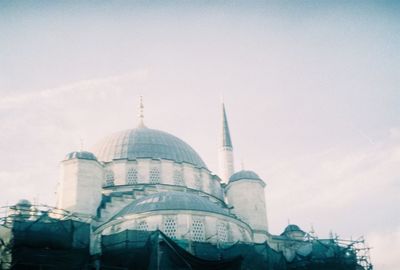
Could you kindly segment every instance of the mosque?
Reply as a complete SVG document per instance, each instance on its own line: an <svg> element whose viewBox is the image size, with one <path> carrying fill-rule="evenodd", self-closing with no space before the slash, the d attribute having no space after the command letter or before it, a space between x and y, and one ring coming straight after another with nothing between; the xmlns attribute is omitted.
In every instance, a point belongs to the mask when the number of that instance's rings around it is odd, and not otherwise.
<svg viewBox="0 0 400 270"><path fill-rule="evenodd" d="M143 105L141 104L140 120L136 128L117 132L105 138L95 146L91 152L71 152L61 163L62 171L58 194L58 208L85 215L97 217L95 235L102 235L130 229L150 231L159 229L172 239L183 239L216 243L244 241L261 243L269 239L265 194L265 182L253 171L239 171L235 173L233 147L224 105L222 113L222 135L219 152L219 175L212 173L197 152L189 144L169 133L147 127L143 119Z"/></svg>
<svg viewBox="0 0 400 270"><path fill-rule="evenodd" d="M332 239L319 243L296 225L288 225L279 236L269 233L265 192L266 183L256 172L248 170L234 171L234 150L224 104L222 104L221 135L219 150L219 170L218 175L211 171L196 151L184 141L169 133L145 126L143 112L143 104L141 99L138 124L136 128L117 132L106 137L95 145L91 151L78 151L69 153L61 163L61 174L57 192L57 210L43 211L24 199L11 209L9 217L3 220L3 227L12 228L23 221L37 227L41 219L44 227L55 228L55 222L70 220L87 225L84 235L86 252L95 269L323 269L306 267L299 263L319 254L326 259L342 254L347 268L334 267L330 269L373 269L360 266L356 252ZM121 241L115 241L116 247L108 258L119 258L118 268L105 268L107 259L105 254L111 249L104 243L117 236ZM250 248L246 268L236 258ZM242 249L230 257L227 248L240 243ZM142 247L137 245L128 252L129 247L120 243L128 243L132 238L136 244L142 241ZM71 236L64 239L74 239L79 227L71 224ZM145 259L150 256L152 263L140 264L131 262ZM136 259L124 264L120 261L133 254ZM7 258L12 261L12 255L3 251L3 266ZM159 258L167 254L173 257L168 263ZM165 240L164 251L160 251L160 238ZM149 246L157 246L157 252L152 252ZM79 266L64 269L90 269ZM178 260L183 261L184 268L178 267ZM152 232L158 232L157 238L151 238ZM256 262L254 253L261 258ZM5 266L1 269L18 269ZM11 233L19 230L9 229Z"/></svg>

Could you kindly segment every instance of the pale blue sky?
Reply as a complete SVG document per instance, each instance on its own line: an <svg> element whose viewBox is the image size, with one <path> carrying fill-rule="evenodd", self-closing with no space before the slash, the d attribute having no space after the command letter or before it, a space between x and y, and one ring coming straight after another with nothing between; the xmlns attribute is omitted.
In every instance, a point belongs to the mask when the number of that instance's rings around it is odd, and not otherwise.
<svg viewBox="0 0 400 270"><path fill-rule="evenodd" d="M375 248L373 255L379 269L391 269L400 264L394 251L400 250L400 169L400 15L400 5L395 1L277 1L273 2L195 1L164 2L88 1L0 1L0 8L0 184L0 204L12 203L22 197L53 205L55 188L58 178L58 163L66 153L78 149L81 136L87 149L111 132L136 126L138 96L143 94L145 101L145 120L148 126L170 132L190 143L213 171L217 169L217 139L220 120L220 95L224 95L235 151L238 169L243 158L246 169L254 170L267 181L268 216L272 233L280 233L289 220L308 230L312 224L319 235L327 235L330 229L345 237L365 235Z"/></svg>

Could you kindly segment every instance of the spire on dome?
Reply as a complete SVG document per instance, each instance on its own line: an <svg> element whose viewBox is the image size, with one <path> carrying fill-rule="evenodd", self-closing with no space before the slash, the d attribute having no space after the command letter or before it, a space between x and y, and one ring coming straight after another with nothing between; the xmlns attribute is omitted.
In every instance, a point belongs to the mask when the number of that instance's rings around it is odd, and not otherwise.
<svg viewBox="0 0 400 270"><path fill-rule="evenodd" d="M144 97L140 96L139 113L139 123L138 127L145 127L144 122L144 111L143 98Z"/></svg>
<svg viewBox="0 0 400 270"><path fill-rule="evenodd" d="M80 141L80 151L82 152L84 149L84 140L81 136Z"/></svg>
<svg viewBox="0 0 400 270"><path fill-rule="evenodd" d="M223 120L222 126L223 130L222 131L222 147L228 147L232 148L233 147L230 134L229 127L226 114L225 107L224 103L222 103L222 118L223 116L222 122Z"/></svg>

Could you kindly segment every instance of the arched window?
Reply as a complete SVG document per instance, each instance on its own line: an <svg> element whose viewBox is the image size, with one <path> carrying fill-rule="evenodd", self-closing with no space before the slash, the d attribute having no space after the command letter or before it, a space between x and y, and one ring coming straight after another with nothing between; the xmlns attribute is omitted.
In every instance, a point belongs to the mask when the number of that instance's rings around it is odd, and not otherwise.
<svg viewBox="0 0 400 270"><path fill-rule="evenodd" d="M217 224L217 235L218 241L223 242L227 242L228 240L228 232L226 224L222 222L221 222Z"/></svg>
<svg viewBox="0 0 400 270"><path fill-rule="evenodd" d="M195 185L196 189L201 190L202 190L203 186L202 187L202 182L201 178L199 174L195 174L195 179L194 177Z"/></svg>
<svg viewBox="0 0 400 270"><path fill-rule="evenodd" d="M214 180L210 180L209 184L210 192L212 195L216 196L216 189L214 181L215 182Z"/></svg>
<svg viewBox="0 0 400 270"><path fill-rule="evenodd" d="M200 218L196 217L198 218L193 218L191 226L191 232L192 240L195 241L204 241L205 239L205 234L204 221Z"/></svg>
<svg viewBox="0 0 400 270"><path fill-rule="evenodd" d="M160 182L160 172L159 168L155 167L154 167L152 168L151 169L149 174L150 178L150 183L153 184L159 184Z"/></svg>
<svg viewBox="0 0 400 270"><path fill-rule="evenodd" d="M137 184L138 180L138 173L136 169L134 168L130 168L127 173L127 183L128 185Z"/></svg>
<svg viewBox="0 0 400 270"><path fill-rule="evenodd" d="M116 233L120 231L120 229L121 229L119 225L113 225L111 228L110 232L112 233Z"/></svg>
<svg viewBox="0 0 400 270"><path fill-rule="evenodd" d="M138 221L137 230L142 231L148 231L148 225L146 221L144 220L143 220L139 222Z"/></svg>
<svg viewBox="0 0 400 270"><path fill-rule="evenodd" d="M214 182L214 194L216 197L220 197L222 196L221 193L222 190L221 189L220 183L216 180L212 181Z"/></svg>
<svg viewBox="0 0 400 270"><path fill-rule="evenodd" d="M105 186L114 186L114 173L111 171L107 171L105 177Z"/></svg>
<svg viewBox="0 0 400 270"><path fill-rule="evenodd" d="M173 176L173 180L175 185L185 186L184 185L183 175L182 172L180 170L175 170Z"/></svg>
<svg viewBox="0 0 400 270"><path fill-rule="evenodd" d="M172 217L167 217L166 219L165 217L163 228L164 226L163 232L169 237L173 239L177 238L176 237L176 233L177 229L176 219Z"/></svg>
<svg viewBox="0 0 400 270"><path fill-rule="evenodd" d="M241 241L248 242L248 237L246 231L242 228L239 229L242 239L243 240Z"/></svg>

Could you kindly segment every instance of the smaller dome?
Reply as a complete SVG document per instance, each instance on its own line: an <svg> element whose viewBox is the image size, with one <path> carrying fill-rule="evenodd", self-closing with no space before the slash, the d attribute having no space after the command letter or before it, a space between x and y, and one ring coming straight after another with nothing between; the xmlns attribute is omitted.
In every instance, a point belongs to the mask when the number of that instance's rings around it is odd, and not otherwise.
<svg viewBox="0 0 400 270"><path fill-rule="evenodd" d="M87 151L74 151L76 152L72 152L66 155L65 160L76 159L74 158L80 159L93 160L97 160L96 156L92 153Z"/></svg>
<svg viewBox="0 0 400 270"><path fill-rule="evenodd" d="M180 192L162 192L160 193L152 194L134 201L119 212L116 217L126 216L125 215L142 213L165 210L184 210L199 211L215 213L223 215L230 216L229 210L221 207L213 203L207 199L200 196L188 193Z"/></svg>
<svg viewBox="0 0 400 270"><path fill-rule="evenodd" d="M300 229L301 228L297 225L293 224L289 224L285 229L283 233L280 235L285 235L290 233L293 232L299 232L304 233L304 231Z"/></svg>
<svg viewBox="0 0 400 270"><path fill-rule="evenodd" d="M22 199L18 201L16 205L19 206L30 207L32 205L30 201L26 199Z"/></svg>
<svg viewBox="0 0 400 270"><path fill-rule="evenodd" d="M232 175L229 180L230 183L233 182L243 179L250 180L258 180L262 181L262 180L255 172L247 170L243 170L238 172L237 172Z"/></svg>

